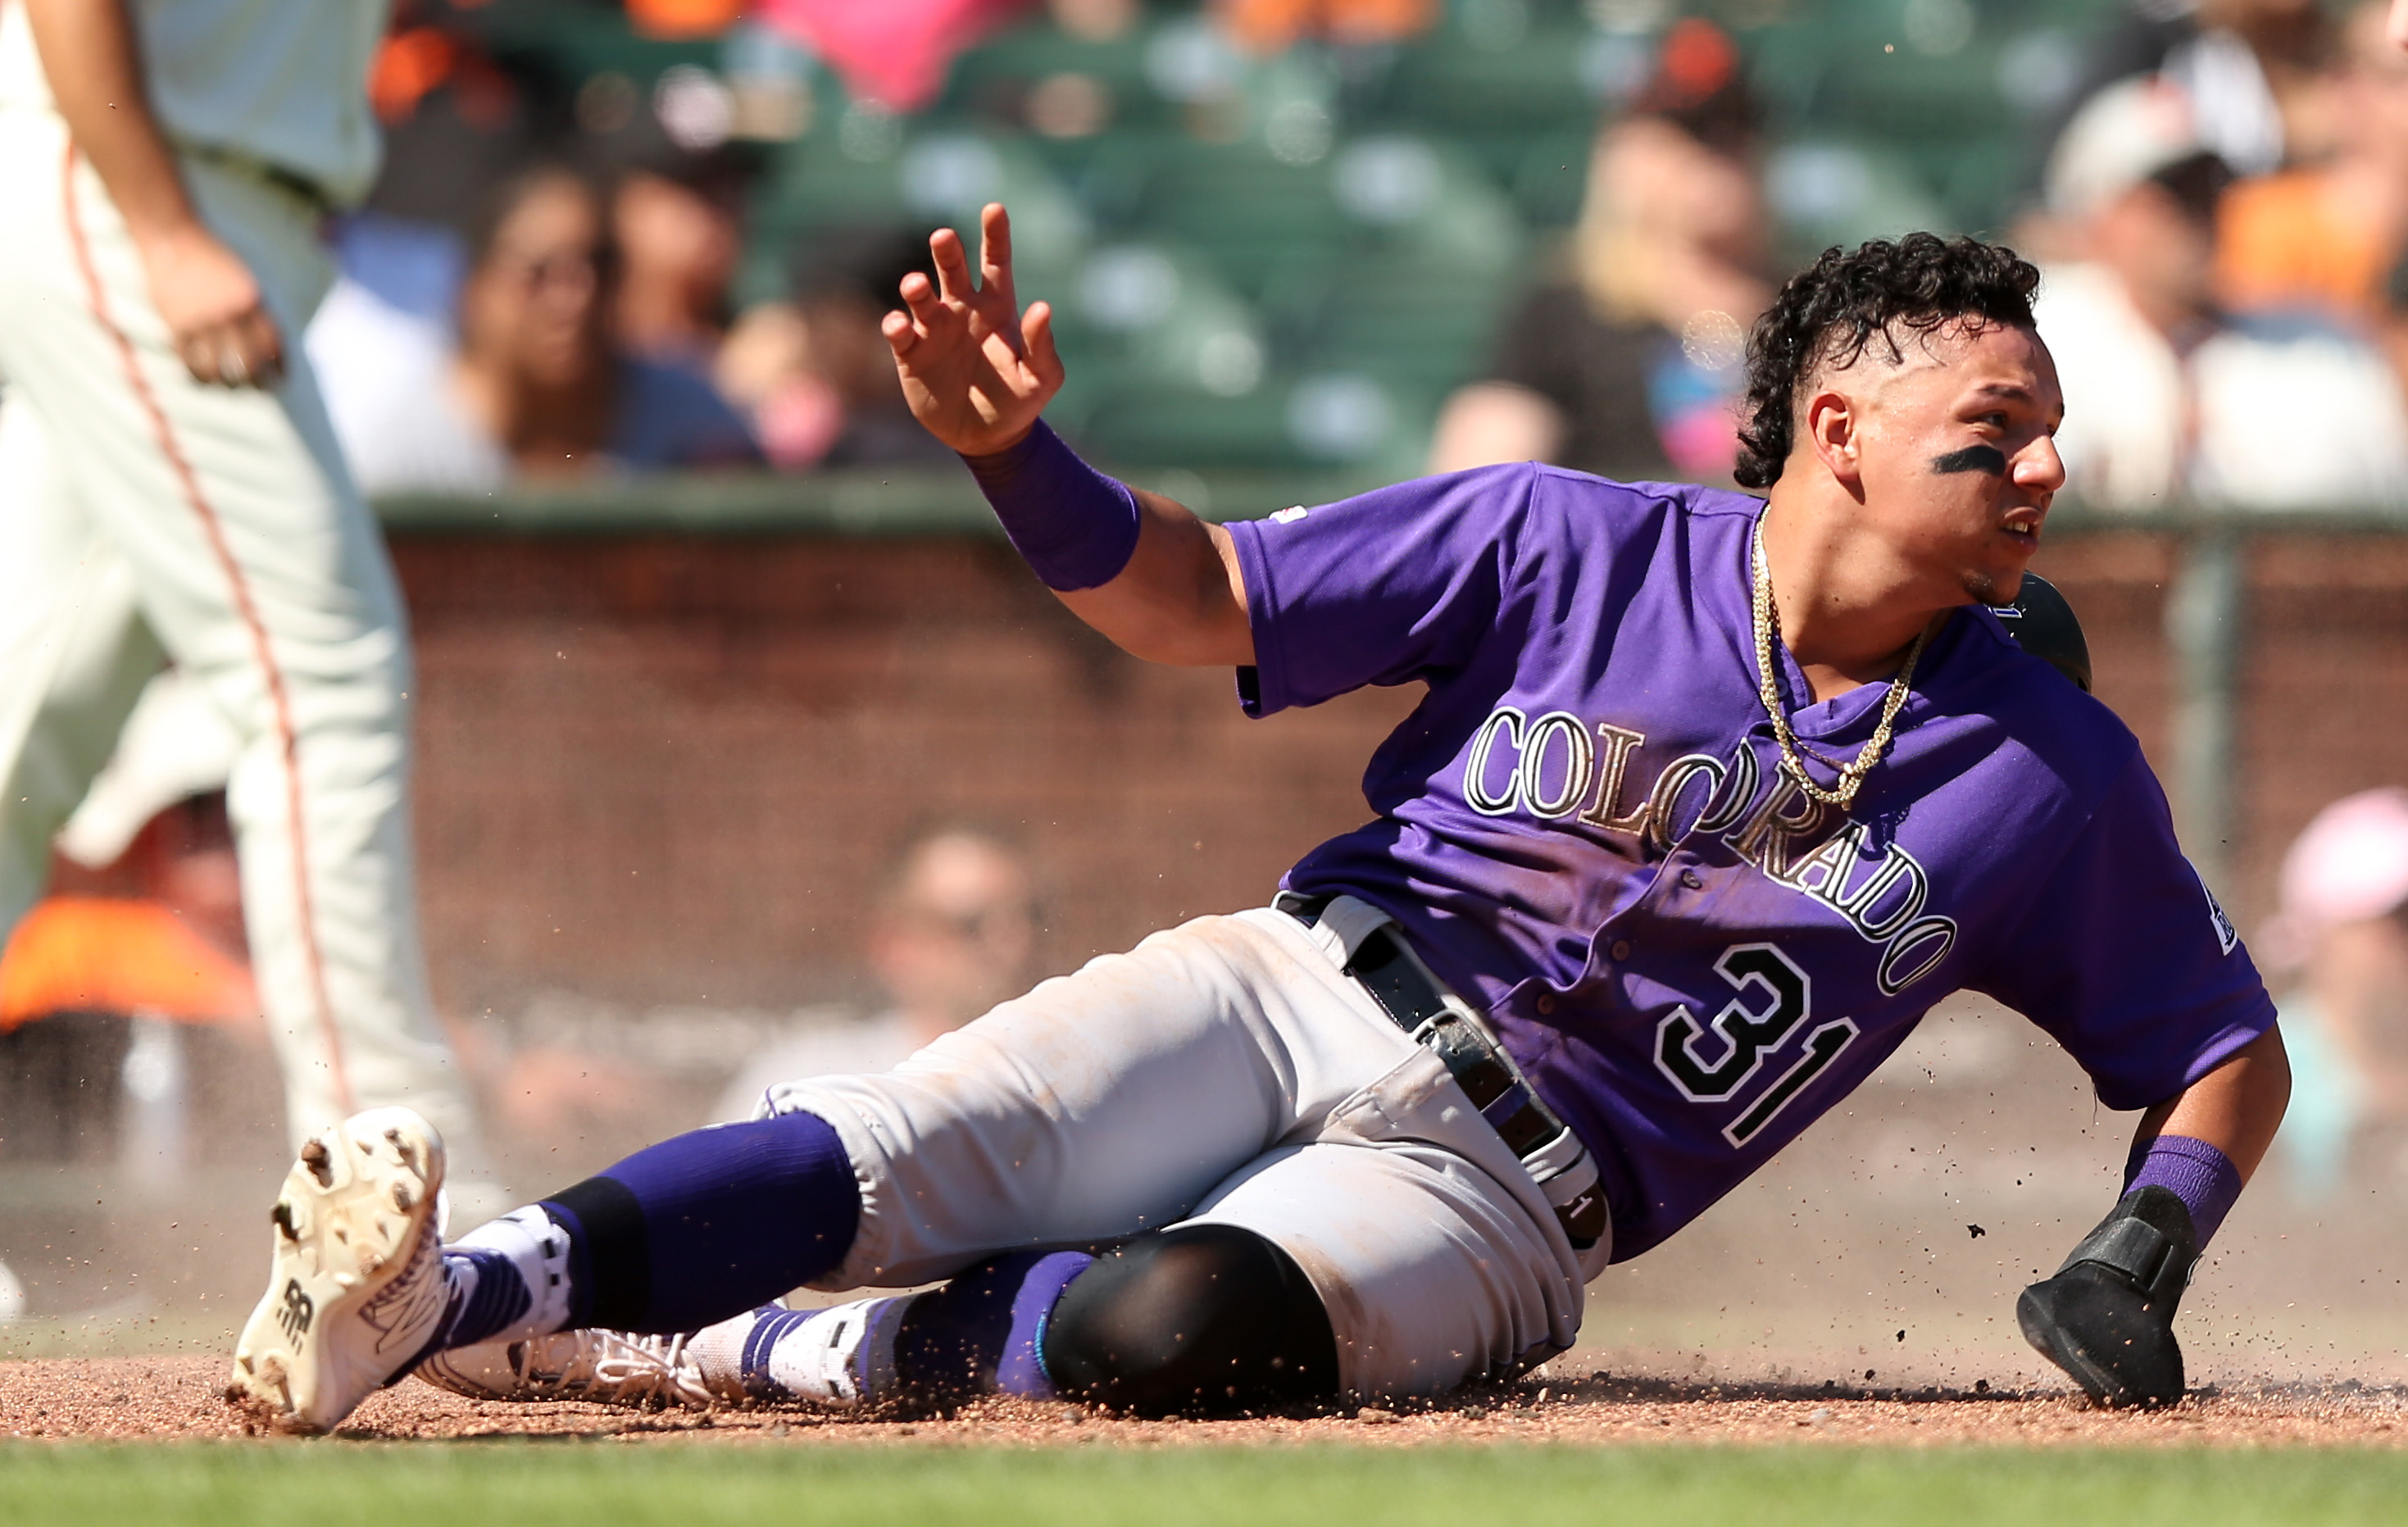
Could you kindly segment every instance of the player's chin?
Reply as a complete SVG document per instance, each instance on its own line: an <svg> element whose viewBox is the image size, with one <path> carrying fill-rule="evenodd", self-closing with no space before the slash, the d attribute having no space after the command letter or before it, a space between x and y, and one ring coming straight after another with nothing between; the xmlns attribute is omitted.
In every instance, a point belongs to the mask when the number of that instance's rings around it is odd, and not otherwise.
<svg viewBox="0 0 2408 1527"><path fill-rule="evenodd" d="M1986 560L1984 564L1967 569L1961 576L1961 587L1971 601L1993 606L2011 604L2020 592L2028 557L2027 554L2020 557Z"/></svg>

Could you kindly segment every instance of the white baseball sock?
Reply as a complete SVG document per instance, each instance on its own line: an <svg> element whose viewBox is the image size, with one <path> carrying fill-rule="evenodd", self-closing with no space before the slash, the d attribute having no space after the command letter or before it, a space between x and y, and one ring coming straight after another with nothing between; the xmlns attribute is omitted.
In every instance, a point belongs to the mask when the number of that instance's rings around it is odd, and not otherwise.
<svg viewBox="0 0 2408 1527"><path fill-rule="evenodd" d="M439 1346L448 1348L495 1341L517 1341L552 1333L566 1327L569 1315L568 1235L540 1207L527 1206L486 1223L444 1249L445 1271L451 1292L451 1318Z"/></svg>

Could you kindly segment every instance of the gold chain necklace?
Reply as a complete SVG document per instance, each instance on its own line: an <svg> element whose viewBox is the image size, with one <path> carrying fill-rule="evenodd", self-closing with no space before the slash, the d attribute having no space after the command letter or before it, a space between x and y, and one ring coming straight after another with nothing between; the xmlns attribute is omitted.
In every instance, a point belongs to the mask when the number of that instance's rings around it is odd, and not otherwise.
<svg viewBox="0 0 2408 1527"><path fill-rule="evenodd" d="M1752 621L1760 677L1759 697L1771 724L1784 763L1809 799L1846 811L1866 776L1889 745L1896 718L1910 693L1911 679L1929 634L1929 624L1917 635L1899 673L1891 680L1881 714L1872 735L1852 762L1842 762L1804 747L1795 737L1780 699L1772 650L1778 628L1768 560L1764 551L1764 516L1758 515L1752 537ZM1809 777L1801 751L1838 772L1837 788L1826 790Z"/></svg>

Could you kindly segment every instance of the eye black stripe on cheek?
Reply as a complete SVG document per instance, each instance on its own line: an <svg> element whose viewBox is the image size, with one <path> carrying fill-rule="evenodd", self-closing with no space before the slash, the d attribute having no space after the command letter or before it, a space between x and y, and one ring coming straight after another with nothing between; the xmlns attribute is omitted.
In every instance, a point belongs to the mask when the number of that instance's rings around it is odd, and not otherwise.
<svg viewBox="0 0 2408 1527"><path fill-rule="evenodd" d="M1973 471L2003 477L2008 469L2008 459L2001 451L1988 444L1973 444L1933 458L1928 466L1935 474L1948 474Z"/></svg>

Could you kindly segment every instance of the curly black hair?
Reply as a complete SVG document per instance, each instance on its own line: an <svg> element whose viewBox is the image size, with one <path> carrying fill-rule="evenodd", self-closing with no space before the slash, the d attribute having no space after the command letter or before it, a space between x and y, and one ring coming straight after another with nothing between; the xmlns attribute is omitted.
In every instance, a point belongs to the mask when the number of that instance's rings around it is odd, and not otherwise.
<svg viewBox="0 0 2408 1527"><path fill-rule="evenodd" d="M1851 252L1829 247L1809 268L1791 278L1752 329L1747 347L1747 392L1735 479L1742 487L1768 488L1778 479L1792 447L1798 395L1813 373L1826 365L1848 366L1878 337L1898 355L1901 330L1921 336L1965 318L2012 327L2034 327L2031 300L2040 281L2039 271L2009 248L1974 239L1914 232L1896 241L1872 239Z"/></svg>

